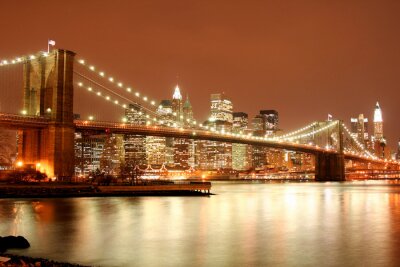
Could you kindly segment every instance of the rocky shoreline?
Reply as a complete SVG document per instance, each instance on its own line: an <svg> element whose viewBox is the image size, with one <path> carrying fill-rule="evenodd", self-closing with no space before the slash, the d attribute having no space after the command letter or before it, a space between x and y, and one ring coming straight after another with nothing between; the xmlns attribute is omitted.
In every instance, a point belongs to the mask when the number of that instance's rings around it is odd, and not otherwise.
<svg viewBox="0 0 400 267"><path fill-rule="evenodd" d="M30 243L24 237L20 236L7 236L5 237L0 237L0 267L12 267L16 266L29 267L41 267L54 266L77 267L81 267L82 265L67 263L59 262L47 259L41 258L35 258L4 253L9 249L25 249L30 247Z"/></svg>

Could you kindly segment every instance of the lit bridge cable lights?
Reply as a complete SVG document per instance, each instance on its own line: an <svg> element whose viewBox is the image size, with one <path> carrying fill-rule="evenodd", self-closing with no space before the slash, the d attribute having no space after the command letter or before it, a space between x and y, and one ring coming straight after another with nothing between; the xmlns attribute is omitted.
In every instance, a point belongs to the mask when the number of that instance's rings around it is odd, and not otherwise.
<svg viewBox="0 0 400 267"><path fill-rule="evenodd" d="M155 108L156 108L156 103L158 103L161 101L150 99L146 96L144 96L138 91L134 92L131 86L125 86L123 82L121 81L116 81L114 77L112 76L107 75L104 71L97 71L97 68L93 65L87 64L87 63L84 59L80 59L76 61L81 65L86 67L90 71L98 74L98 76L106 80L115 86L122 89L125 89L127 93L129 93L133 95L137 98ZM189 123L193 125L197 125L197 121L195 120L190 120ZM78 75L85 76L82 74L80 74L76 72ZM91 78L85 77L89 79ZM176 114L173 115L177 116ZM151 112L154 113L154 111Z"/></svg>

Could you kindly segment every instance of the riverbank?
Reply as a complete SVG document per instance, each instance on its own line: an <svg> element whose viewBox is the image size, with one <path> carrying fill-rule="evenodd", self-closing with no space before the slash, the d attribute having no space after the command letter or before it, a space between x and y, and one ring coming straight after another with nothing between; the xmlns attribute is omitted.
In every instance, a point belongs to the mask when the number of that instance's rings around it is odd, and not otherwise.
<svg viewBox="0 0 400 267"><path fill-rule="evenodd" d="M69 197L94 197L129 196L206 196L211 195L211 182L199 182L179 181L160 184L125 185L113 185L105 186L81 184L38 183L20 184L0 184L0 198L46 198Z"/></svg>
<svg viewBox="0 0 400 267"><path fill-rule="evenodd" d="M60 262L42 258L35 258L10 254L6 253L8 254L0 254L0 263L0 267L9 267L24 266L45 267L90 267L88 266L70 263ZM2 262L1 260L3 260L7 262Z"/></svg>

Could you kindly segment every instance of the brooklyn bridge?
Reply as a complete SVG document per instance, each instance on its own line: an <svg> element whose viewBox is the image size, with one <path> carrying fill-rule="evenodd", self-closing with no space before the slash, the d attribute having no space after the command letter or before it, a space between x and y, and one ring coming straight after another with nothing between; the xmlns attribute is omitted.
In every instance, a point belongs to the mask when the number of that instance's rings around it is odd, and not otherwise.
<svg viewBox="0 0 400 267"><path fill-rule="evenodd" d="M174 114L177 118L178 123L172 123L156 112L157 102L127 86L89 64L84 59L76 59L75 52L59 49L55 49L50 52L42 52L9 60L0 61L0 73L3 72L5 77L12 80L14 76L21 80L22 88L16 88L8 83L1 83L0 91L5 92L9 95L16 93L11 98L20 98L20 105L12 103L7 98L3 98L1 103L0 124L2 128L18 130L18 159L26 164L39 164L47 175L53 177L72 177L75 172L75 133L106 134L125 134L141 136L153 136L194 140L203 140L270 148L285 151L294 151L312 155L315 160L315 180L320 181L343 181L347 180L345 167L359 164L370 170L389 171L400 170L400 162L384 159L375 155L353 136L342 120L315 121L297 130L284 134L269 136L260 136L213 127L191 118L179 124L179 114ZM85 119L76 116L80 109L93 109L92 113L106 110L106 105L125 110L132 105L140 105L145 115L145 123L135 124L123 118L118 121L102 120L93 115ZM83 102L81 94L89 95ZM104 99L103 104L99 104L98 98ZM109 83L117 89L110 89Z"/></svg>

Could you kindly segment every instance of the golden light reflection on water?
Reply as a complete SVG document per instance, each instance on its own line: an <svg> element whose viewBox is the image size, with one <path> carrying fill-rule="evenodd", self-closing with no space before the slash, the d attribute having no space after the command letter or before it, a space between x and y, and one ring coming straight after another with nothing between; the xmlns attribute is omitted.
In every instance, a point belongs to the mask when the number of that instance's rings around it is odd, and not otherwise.
<svg viewBox="0 0 400 267"><path fill-rule="evenodd" d="M221 183L213 185L213 192L218 194L208 198L194 197L91 198L27 200L0 199L0 235L25 235L32 244L31 249L19 253L87 264L107 266L314 266L396 266L399 262L397 258L400 252L400 187L397 183L373 182L369 181L342 183L302 183L238 184Z"/></svg>

